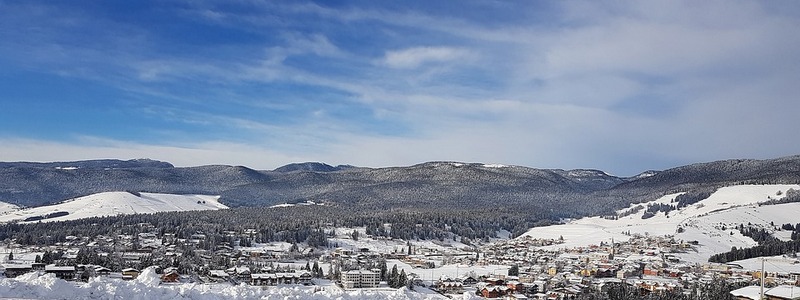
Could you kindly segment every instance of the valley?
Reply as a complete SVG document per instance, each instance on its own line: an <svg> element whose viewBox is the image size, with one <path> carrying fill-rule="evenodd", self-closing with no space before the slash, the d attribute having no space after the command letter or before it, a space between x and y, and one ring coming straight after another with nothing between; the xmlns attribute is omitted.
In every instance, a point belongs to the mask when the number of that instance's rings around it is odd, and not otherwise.
<svg viewBox="0 0 800 300"><path fill-rule="evenodd" d="M800 204L798 170L785 167L796 163L797 157L760 161L723 161L649 172L623 179L595 170L543 170L506 165L439 162L392 168L331 167L323 164L296 164L270 171L256 171L241 167L214 166L180 169L147 161L148 166L108 167L108 162L60 164L74 167L12 164L4 173L35 172L74 172L60 181L31 184L30 178L21 181L13 194L42 194L36 186L49 185L48 193L66 194L54 187L73 186L82 191L98 189L92 178L126 175L104 185L125 190L106 190L45 205L25 207L4 203L0 212L0 259L9 278L0 282L14 286L45 280L22 273L51 274L78 283L71 292L87 294L90 282L170 293L167 289L199 283L217 290L228 286L240 294L267 296L286 292L301 298L355 297L411 299L521 297L540 299L582 298L618 290L674 297L716 289L729 291L753 283L759 265L757 257L710 264L709 257L735 249L748 249L778 242L793 243ZM774 268L768 275L773 285L789 285L798 263L791 252L768 258ZM143 279L124 280L128 269L135 269ZM67 179L83 170L80 182ZM197 191L216 191L219 196L201 195ZM70 267L66 274L52 272Z"/></svg>

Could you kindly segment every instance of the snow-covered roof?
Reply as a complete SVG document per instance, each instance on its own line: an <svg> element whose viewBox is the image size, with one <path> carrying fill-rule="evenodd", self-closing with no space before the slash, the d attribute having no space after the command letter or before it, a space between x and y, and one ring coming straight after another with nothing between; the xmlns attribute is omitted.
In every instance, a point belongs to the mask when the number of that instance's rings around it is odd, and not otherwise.
<svg viewBox="0 0 800 300"><path fill-rule="evenodd" d="M761 295L761 286L752 285L751 286L747 286L742 288L731 291L731 295L735 297L741 297L749 299L757 300Z"/></svg>
<svg viewBox="0 0 800 300"><path fill-rule="evenodd" d="M769 296L782 298L783 299L790 299L794 300L796 299L800 299L800 287L789 285L781 285L776 287L775 287L765 291L765 294Z"/></svg>
<svg viewBox="0 0 800 300"><path fill-rule="evenodd" d="M51 271L75 271L75 267L73 266L61 266L51 265L47 265L46 264L45 269L46 272Z"/></svg>
<svg viewBox="0 0 800 300"><path fill-rule="evenodd" d="M229 277L229 274L227 273L223 270L210 270L209 273L210 276L219 277Z"/></svg>
<svg viewBox="0 0 800 300"><path fill-rule="evenodd" d="M295 273L258 273L254 274L251 274L251 278L256 279L266 279L270 278L274 279L281 278L290 278L299 277L299 275Z"/></svg>
<svg viewBox="0 0 800 300"><path fill-rule="evenodd" d="M374 275L378 274L378 273L366 270L353 270L349 271L343 273L345 274L356 275L358 274L367 275Z"/></svg>

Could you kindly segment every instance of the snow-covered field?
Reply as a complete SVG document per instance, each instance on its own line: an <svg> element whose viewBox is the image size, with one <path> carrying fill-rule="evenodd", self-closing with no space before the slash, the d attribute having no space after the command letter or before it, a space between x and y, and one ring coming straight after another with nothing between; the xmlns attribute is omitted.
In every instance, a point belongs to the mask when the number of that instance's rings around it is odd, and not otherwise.
<svg viewBox="0 0 800 300"><path fill-rule="evenodd" d="M44 216L54 213L69 213L63 216L43 219L42 222L72 220L84 218L128 214L176 211L207 210L226 209L226 206L218 202L219 196L197 195L183 195L144 193L137 195L126 192L105 192L72 199L53 205L24 209L11 209L4 210L0 206L0 222L21 221L31 217Z"/></svg>
<svg viewBox="0 0 800 300"><path fill-rule="evenodd" d="M0 202L0 214L4 214L9 213L15 211L19 209L19 207L15 205L3 202Z"/></svg>
<svg viewBox="0 0 800 300"><path fill-rule="evenodd" d="M152 267L143 271L136 280L128 281L96 277L85 283L74 283L58 279L51 275L40 276L35 273L31 273L11 279L0 279L0 297L7 298L34 299L138 299L156 300L161 299L193 299L197 300L214 299L372 299L443 299L443 297L426 289L416 292L403 288L395 290L361 290L345 291L332 285L316 286L255 287L243 284L236 286L225 284L160 284L159 276Z"/></svg>
<svg viewBox="0 0 800 300"><path fill-rule="evenodd" d="M774 221L776 225L782 222L795 224L798 220L796 216L800 213L800 203L764 206L759 207L756 203L782 198L788 189L800 189L800 185L739 185L720 188L707 199L667 214L660 212L649 219L642 219L643 211L614 220L597 217L585 218L572 221L566 224L534 228L524 234L536 238L558 239L563 236L565 243L546 247L555 249L581 247L604 242L629 240L630 236L623 233L650 235L674 235L676 240L695 241L699 242L698 252L682 254L682 259L692 262L705 263L710 255L731 250L731 246L748 247L756 244L753 240L740 234L737 230L730 228L736 225L749 223L766 225ZM663 203L670 204L679 194L670 194L650 202L640 204L646 208L648 204ZM684 232L678 233L678 227L684 228Z"/></svg>
<svg viewBox="0 0 800 300"><path fill-rule="evenodd" d="M407 274L416 274L417 277L428 283L432 283L442 278L456 278L468 274L472 276L491 275L506 275L510 267L506 265L475 265L453 264L445 265L430 269L416 268L404 262L397 260L387 260L387 266L391 269L393 265L397 265L399 270L405 270Z"/></svg>
<svg viewBox="0 0 800 300"><path fill-rule="evenodd" d="M375 239L366 234L366 227L350 228L339 227L334 229L336 237L329 239L329 242L335 244L341 248L357 251L362 248L367 248L374 252L384 253L401 252L405 253L407 246L407 241L396 239ZM432 240L421 240L409 241L415 249L432 250L442 252L451 252L466 249L471 249L474 247L449 239L444 241ZM350 238L353 231L358 231L360 236L357 241Z"/></svg>

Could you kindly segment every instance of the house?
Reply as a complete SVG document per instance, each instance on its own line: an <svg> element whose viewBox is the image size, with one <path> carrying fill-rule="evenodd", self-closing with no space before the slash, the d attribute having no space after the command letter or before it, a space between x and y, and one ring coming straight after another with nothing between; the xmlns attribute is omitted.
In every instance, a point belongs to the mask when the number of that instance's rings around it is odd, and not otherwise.
<svg viewBox="0 0 800 300"><path fill-rule="evenodd" d="M250 279L252 273L249 267L245 266L241 266L243 267L238 267L234 268L234 271L236 275L239 279L244 280Z"/></svg>
<svg viewBox="0 0 800 300"><path fill-rule="evenodd" d="M475 278L471 276L464 276L460 278L459 279L463 285L470 286L472 286L478 283L478 280Z"/></svg>
<svg viewBox="0 0 800 300"><path fill-rule="evenodd" d="M748 286L742 288L731 291L730 294L737 300L757 300L760 298L760 294L761 286Z"/></svg>
<svg viewBox="0 0 800 300"><path fill-rule="evenodd" d="M484 282L490 285L504 285L505 281L504 280L492 277L490 277L484 279Z"/></svg>
<svg viewBox="0 0 800 300"><path fill-rule="evenodd" d="M646 265L643 272L644 275L657 276L659 275L659 269L651 265Z"/></svg>
<svg viewBox="0 0 800 300"><path fill-rule="evenodd" d="M45 268L45 273L50 274L54 274L57 278L67 280L75 280L76 270L75 266L66 266L46 265Z"/></svg>
<svg viewBox="0 0 800 300"><path fill-rule="evenodd" d="M292 273L257 273L251 274L250 281L251 285L262 286L272 286L280 284L294 284L311 285L312 283L311 281L312 277L309 272L296 272Z"/></svg>
<svg viewBox="0 0 800 300"><path fill-rule="evenodd" d="M481 295L485 298L498 298L505 295L508 289L507 287L503 286L497 286L489 285L481 289Z"/></svg>
<svg viewBox="0 0 800 300"><path fill-rule="evenodd" d="M310 272L304 272L306 271L299 273L298 277L299 279L298 283L304 285L311 285L312 283L312 279L313 277Z"/></svg>
<svg viewBox="0 0 800 300"><path fill-rule="evenodd" d="M511 291L518 293L522 293L526 291L526 287L521 283L518 281L510 281L506 283L506 285L509 289Z"/></svg>
<svg viewBox="0 0 800 300"><path fill-rule="evenodd" d="M173 283L178 282L180 276L176 268L172 267L165 269L162 276L161 277L161 282L169 283Z"/></svg>
<svg viewBox="0 0 800 300"><path fill-rule="evenodd" d="M277 275L273 273L255 273L251 275L250 284L256 286L272 286L277 285L278 282Z"/></svg>
<svg viewBox="0 0 800 300"><path fill-rule="evenodd" d="M31 265L33 270L36 271L44 271L46 264L44 263L32 263Z"/></svg>
<svg viewBox="0 0 800 300"><path fill-rule="evenodd" d="M33 269L32 265L28 264L5 264L3 266L5 270L5 275L7 278L11 278L31 272Z"/></svg>
<svg viewBox="0 0 800 300"><path fill-rule="evenodd" d="M96 266L94 270L95 274L99 276L108 276L110 273L112 271L108 268L107 268L100 266Z"/></svg>
<svg viewBox="0 0 800 300"><path fill-rule="evenodd" d="M210 270L209 273L209 278L213 281L221 282L222 281L226 281L229 279L230 275L226 272L223 270Z"/></svg>
<svg viewBox="0 0 800 300"><path fill-rule="evenodd" d="M445 280L447 281L442 281L438 282L437 287L438 291L444 294L460 294L464 292L463 283L457 281Z"/></svg>
<svg viewBox="0 0 800 300"><path fill-rule="evenodd" d="M530 299L541 300L548 300L549 297L550 296L544 293L536 293L535 295L534 293Z"/></svg>
<svg viewBox="0 0 800 300"><path fill-rule="evenodd" d="M767 300L796 300L800 299L800 287L789 285L780 285L773 288L765 288L764 293ZM760 298L761 286L747 286L730 292L734 299L741 300L757 300Z"/></svg>
<svg viewBox="0 0 800 300"><path fill-rule="evenodd" d="M341 281L343 288L377 288L379 284L380 280L380 273L370 271L366 270L353 270L342 273L342 277Z"/></svg>
<svg viewBox="0 0 800 300"><path fill-rule="evenodd" d="M140 272L139 271L139 270L132 268L127 268L122 270L122 279L125 280L131 280L137 278Z"/></svg>
<svg viewBox="0 0 800 300"><path fill-rule="evenodd" d="M156 246L152 245L146 245L144 246L143 246L138 249L136 249L136 252L146 254L152 253L154 251L159 249Z"/></svg>

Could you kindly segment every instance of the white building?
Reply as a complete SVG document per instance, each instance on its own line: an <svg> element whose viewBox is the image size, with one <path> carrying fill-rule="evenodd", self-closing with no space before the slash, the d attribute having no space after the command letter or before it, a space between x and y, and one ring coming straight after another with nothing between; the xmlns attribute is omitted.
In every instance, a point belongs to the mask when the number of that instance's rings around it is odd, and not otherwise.
<svg viewBox="0 0 800 300"><path fill-rule="evenodd" d="M380 278L380 274L375 272L364 270L354 270L342 273L341 283L343 287L348 289L355 288L376 288L379 286Z"/></svg>

